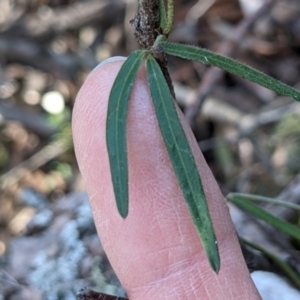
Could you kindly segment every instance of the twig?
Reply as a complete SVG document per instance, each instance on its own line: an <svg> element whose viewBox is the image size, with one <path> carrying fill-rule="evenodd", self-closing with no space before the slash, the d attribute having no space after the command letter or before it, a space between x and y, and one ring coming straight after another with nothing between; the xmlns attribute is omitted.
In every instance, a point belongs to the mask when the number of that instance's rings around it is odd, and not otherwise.
<svg viewBox="0 0 300 300"><path fill-rule="evenodd" d="M31 130L36 133L40 136L45 137L50 137L58 131L56 129L47 124L45 119L39 115L23 109L13 104L11 105L6 105L0 102L0 115L2 116L2 120L0 120L0 125L2 125L8 121L16 121L20 123L25 127Z"/></svg>
<svg viewBox="0 0 300 300"><path fill-rule="evenodd" d="M96 292L88 288L82 288L77 294L77 295L76 299L79 300L128 300L127 298L119 297Z"/></svg>
<svg viewBox="0 0 300 300"><path fill-rule="evenodd" d="M168 70L167 63L167 57L162 47L158 46L153 49L154 56L158 63L161 69L166 80L171 93L174 99L176 98L175 95L174 87Z"/></svg>
<svg viewBox="0 0 300 300"><path fill-rule="evenodd" d="M162 48L163 47L153 47L155 41L159 34L161 34L160 21L159 0L139 0L139 5L138 12L134 19L130 21L134 29L134 34L138 43L142 49L149 49L153 48L153 52L155 58L159 64L165 78L169 87L171 94L175 100L175 94L174 89L170 75L167 66L167 58Z"/></svg>
<svg viewBox="0 0 300 300"><path fill-rule="evenodd" d="M220 46L218 53L226 56L230 56L236 47L236 45L240 43L242 38L249 29L254 23L258 19L268 12L271 7L276 4L277 0L267 0L263 6L254 14L243 19L237 26L233 32L230 39L223 42ZM197 95L194 104L189 107L186 111L185 115L189 123L193 126L195 122L196 118L199 113L201 109L205 99L212 90L214 85L220 78L224 70L217 68L210 68L205 75L198 89Z"/></svg>
<svg viewBox="0 0 300 300"><path fill-rule="evenodd" d="M76 54L57 54L50 50L44 45L35 41L28 39L13 37L6 35L0 35L0 56L8 60L31 66L38 69L45 71L52 74L58 78L63 79L73 79L78 70L85 68L90 68L91 66L87 64L83 58Z"/></svg>
<svg viewBox="0 0 300 300"><path fill-rule="evenodd" d="M134 29L134 34L138 42L142 49L150 49L153 45L160 31L160 19L159 4L158 0L139 0L139 7L138 12L134 19L130 21Z"/></svg>
<svg viewBox="0 0 300 300"><path fill-rule="evenodd" d="M29 18L23 18L19 20L4 32L11 36L20 35L28 37L29 36L33 38L45 39L53 37L65 32L65 31L70 30L79 29L85 25L97 22L101 19L104 19L108 21L115 20L115 16L119 14L120 10L124 10L125 6L125 0L104 0L100 1L97 0L93 1L86 1L76 2L70 5L50 10L47 16L42 17L39 14L33 15Z"/></svg>
<svg viewBox="0 0 300 300"><path fill-rule="evenodd" d="M66 142L58 141L53 143L46 146L27 160L23 162L17 166L11 169L11 170L0 177L0 189L7 189L20 180L23 176L27 174L27 172L31 172L37 169L56 157L67 151L70 147Z"/></svg>

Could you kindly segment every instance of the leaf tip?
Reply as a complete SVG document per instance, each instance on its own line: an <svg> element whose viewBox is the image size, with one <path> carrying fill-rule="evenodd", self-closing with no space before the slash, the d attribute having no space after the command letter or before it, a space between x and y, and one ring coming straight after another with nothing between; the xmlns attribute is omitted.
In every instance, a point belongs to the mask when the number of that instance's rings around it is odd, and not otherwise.
<svg viewBox="0 0 300 300"><path fill-rule="evenodd" d="M219 254L218 252L214 255L208 255L210 265L213 270L216 274L218 274L220 270L220 261ZM217 240L216 242L216 247L217 245Z"/></svg>
<svg viewBox="0 0 300 300"><path fill-rule="evenodd" d="M128 206L120 205L117 206L118 210L118 211L120 215L123 219L127 219L126 218L128 214Z"/></svg>

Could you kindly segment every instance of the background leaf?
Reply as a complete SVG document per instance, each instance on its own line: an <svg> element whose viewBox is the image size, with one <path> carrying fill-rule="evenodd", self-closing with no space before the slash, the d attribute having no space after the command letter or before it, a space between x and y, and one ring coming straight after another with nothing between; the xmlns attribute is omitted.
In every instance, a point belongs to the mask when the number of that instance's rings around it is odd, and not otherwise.
<svg viewBox="0 0 300 300"><path fill-rule="evenodd" d="M247 245L254 249L259 251L267 257L277 265L297 287L298 288L300 288L300 278L298 274L285 262L272 253L263 248L256 244L251 242L244 239L241 239L242 242Z"/></svg>
<svg viewBox="0 0 300 300"><path fill-rule="evenodd" d="M180 57L185 59L192 60L208 65L218 67L228 72L239 76L256 83L273 91L281 95L285 96L290 97L300 102L300 92L279 81L256 70L248 66L238 62L232 59L215 53L211 51L196 47L174 43L163 42L159 44L161 45L166 53L172 55Z"/></svg>
<svg viewBox="0 0 300 300"><path fill-rule="evenodd" d="M292 237L300 241L300 229L295 226L287 222L272 215L266 211L253 204L249 201L233 194L229 194L226 199L236 205L240 208L254 216L264 221L275 228Z"/></svg>
<svg viewBox="0 0 300 300"><path fill-rule="evenodd" d="M144 51L135 51L127 58L117 76L112 88L109 99L106 128L106 139L113 185L118 211L124 219L128 213L128 169L127 156L126 133L128 106L130 96L137 73L142 62L144 55Z"/></svg>
<svg viewBox="0 0 300 300"><path fill-rule="evenodd" d="M157 118L161 133L182 192L187 204L197 230L199 234L204 248L213 271L218 272L220 268L220 261L217 242L214 231L201 181L194 158L184 131L181 124L175 105L174 100L161 70L155 59L151 55L147 60L147 71L150 90Z"/></svg>
<svg viewBox="0 0 300 300"><path fill-rule="evenodd" d="M268 197L257 195L250 194L236 193L230 193L229 197L233 197L232 196L241 198L241 199L259 202L272 203L270 204L281 206L292 209L299 210L300 212L300 205L288 202L275 199Z"/></svg>

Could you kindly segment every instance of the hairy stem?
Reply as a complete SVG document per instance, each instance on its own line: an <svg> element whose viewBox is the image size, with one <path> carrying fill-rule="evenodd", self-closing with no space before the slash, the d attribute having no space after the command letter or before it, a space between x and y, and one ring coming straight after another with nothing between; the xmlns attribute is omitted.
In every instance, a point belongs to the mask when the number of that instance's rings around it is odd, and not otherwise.
<svg viewBox="0 0 300 300"><path fill-rule="evenodd" d="M168 70L167 65L167 58L165 53L162 47L160 46L155 46L157 47L153 47L153 53L154 57L158 63L160 67L168 85L170 92L174 99L176 99L175 94L174 87Z"/></svg>
<svg viewBox="0 0 300 300"><path fill-rule="evenodd" d="M130 21L135 30L134 34L138 42L142 49L149 50L153 45L158 35L161 33L160 24L159 0L139 0L139 5L138 12L134 19Z"/></svg>

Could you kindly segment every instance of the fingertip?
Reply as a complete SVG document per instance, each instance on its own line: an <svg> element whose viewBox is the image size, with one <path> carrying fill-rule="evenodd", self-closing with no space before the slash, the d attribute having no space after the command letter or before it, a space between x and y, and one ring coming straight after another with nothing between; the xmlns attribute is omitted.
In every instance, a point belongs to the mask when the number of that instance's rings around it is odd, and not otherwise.
<svg viewBox="0 0 300 300"><path fill-rule="evenodd" d="M85 179L98 232L108 256L123 285L127 288L133 299L141 299L146 292L155 299L162 299L167 295L182 295L181 299L192 299L185 296L190 294L189 288L198 287L192 292L199 297L215 293L222 296L233 293L223 289L229 284L238 289L235 283L237 274L242 282L249 284L249 279L239 251L238 244L234 235L222 196L194 140L193 145L207 192L211 206L211 210L220 237L227 238L221 245L222 258L220 276L215 276L209 267L198 237L188 212L167 154L159 129L149 93L145 71L140 72L136 80L130 100L127 127L130 205L128 217L124 220L118 213L112 186L106 142L106 118L109 95L114 81L125 59L121 57L115 57L102 63L91 72L78 94L74 108L72 121L75 150L80 169ZM188 134L192 140L192 135L189 129ZM254 291L249 287L248 294ZM173 292L170 286L176 287ZM233 275L233 269L238 270ZM184 278L179 274L185 274ZM232 268L233 263L237 266Z"/></svg>
<svg viewBox="0 0 300 300"><path fill-rule="evenodd" d="M96 66L90 73L91 76L94 72L95 72L99 70L103 67L108 64L115 63L113 62L125 61L126 59L126 57L120 56L113 56L115 57L111 57L103 61Z"/></svg>

